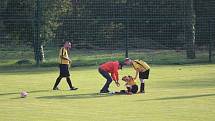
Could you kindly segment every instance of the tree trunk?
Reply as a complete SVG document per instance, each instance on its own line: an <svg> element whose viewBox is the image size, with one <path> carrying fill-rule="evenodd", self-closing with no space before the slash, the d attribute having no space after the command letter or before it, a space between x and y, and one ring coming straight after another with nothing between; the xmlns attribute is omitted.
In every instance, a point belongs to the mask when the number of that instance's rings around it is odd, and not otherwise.
<svg viewBox="0 0 215 121"><path fill-rule="evenodd" d="M41 14L42 16L41 11L41 2L40 0L36 0L35 16L34 21L34 42L33 44L34 48L34 52L36 64L38 67L40 64L40 63L44 62L45 58L44 60L44 53L41 37Z"/></svg>
<svg viewBox="0 0 215 121"><path fill-rule="evenodd" d="M45 60L45 56L44 52L43 45L40 45L39 52L39 59L42 64Z"/></svg>
<svg viewBox="0 0 215 121"><path fill-rule="evenodd" d="M45 60L45 56L44 52L43 45L35 45L34 48L34 53L35 57L36 65L39 66L39 64L44 62Z"/></svg>
<svg viewBox="0 0 215 121"><path fill-rule="evenodd" d="M190 59L194 59L196 58L195 53L195 13L193 4L193 0L188 0L187 3L187 9L186 13L187 12L186 29L187 30L186 33L187 46L186 47L187 58Z"/></svg>

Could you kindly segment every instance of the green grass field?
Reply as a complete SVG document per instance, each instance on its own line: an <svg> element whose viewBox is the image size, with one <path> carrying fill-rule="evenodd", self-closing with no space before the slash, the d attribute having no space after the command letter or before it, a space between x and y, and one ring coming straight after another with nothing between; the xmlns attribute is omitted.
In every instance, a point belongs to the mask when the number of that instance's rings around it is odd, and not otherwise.
<svg viewBox="0 0 215 121"><path fill-rule="evenodd" d="M68 87L66 82L64 79L60 84L61 91L52 91L51 89L58 74L58 68L37 68L19 71L13 70L15 71L1 72L0 75L1 79L0 88L0 121L214 121L215 119L215 85L214 81L215 77L215 64L205 64L203 65L192 65L152 66L150 78L146 83L146 94L124 95L99 95L98 93L104 82L104 80L98 73L96 67L86 67L72 68L71 70L73 82L75 86L79 87L79 90L75 91L67 91ZM124 68L120 73L121 77L128 74L135 74L131 68ZM22 90L25 90L29 92L28 98L20 98L19 95ZM124 88L121 81L121 87L117 87L112 83L110 90L119 90Z"/></svg>

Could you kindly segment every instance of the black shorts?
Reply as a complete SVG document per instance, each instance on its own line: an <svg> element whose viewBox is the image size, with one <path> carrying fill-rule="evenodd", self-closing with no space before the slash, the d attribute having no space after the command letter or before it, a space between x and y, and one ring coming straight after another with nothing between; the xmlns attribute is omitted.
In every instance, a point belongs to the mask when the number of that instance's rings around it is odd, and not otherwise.
<svg viewBox="0 0 215 121"><path fill-rule="evenodd" d="M142 79L148 79L149 78L149 74L150 70L148 70L144 72L139 72L139 78Z"/></svg>
<svg viewBox="0 0 215 121"><path fill-rule="evenodd" d="M138 90L138 86L136 85L132 85L131 91L133 94L137 93Z"/></svg>
<svg viewBox="0 0 215 121"><path fill-rule="evenodd" d="M60 76L63 77L69 77L70 75L69 71L68 66L67 64L59 64L60 72Z"/></svg>

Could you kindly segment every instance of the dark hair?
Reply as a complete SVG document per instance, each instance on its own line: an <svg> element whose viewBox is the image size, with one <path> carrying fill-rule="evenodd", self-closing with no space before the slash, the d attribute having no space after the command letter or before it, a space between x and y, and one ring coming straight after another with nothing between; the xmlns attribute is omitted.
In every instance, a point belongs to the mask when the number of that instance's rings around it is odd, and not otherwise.
<svg viewBox="0 0 215 121"><path fill-rule="evenodd" d="M123 62L119 62L120 68L121 70L124 65L124 63Z"/></svg>

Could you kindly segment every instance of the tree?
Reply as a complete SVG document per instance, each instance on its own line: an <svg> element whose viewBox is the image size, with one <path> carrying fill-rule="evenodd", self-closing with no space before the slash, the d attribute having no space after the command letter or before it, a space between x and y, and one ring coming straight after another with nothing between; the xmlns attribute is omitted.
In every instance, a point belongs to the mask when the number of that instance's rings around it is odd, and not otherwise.
<svg viewBox="0 0 215 121"><path fill-rule="evenodd" d="M26 45L26 43L29 43L33 38L33 36L30 36L33 34L32 27L32 21L31 19L33 15L34 9L33 10L34 3L31 3L31 0L15 0L17 1L12 0L8 0L4 2L5 6L2 12L1 17L3 21L3 25L5 33L7 33L7 34L11 40L10 42L13 43L13 47L15 45Z"/></svg>
<svg viewBox="0 0 215 121"><path fill-rule="evenodd" d="M196 16L196 44L202 46L207 46L210 40L209 35L210 37L209 26L210 28L209 22L213 19L215 18L215 4L214 0L196 0L194 1L194 5Z"/></svg>
<svg viewBox="0 0 215 121"><path fill-rule="evenodd" d="M55 32L58 27L61 23L60 24L59 18L69 11L71 7L70 4L71 6L70 0L14 0L8 0L4 2L4 3L6 7L0 12L4 13L1 16L3 20L3 25L6 32L10 37L14 44L16 43L20 45L25 45L26 47L26 43L29 43L34 49L35 59L37 63L38 64L42 62L43 62L44 58L43 46L49 41L55 38Z"/></svg>
<svg viewBox="0 0 215 121"><path fill-rule="evenodd" d="M187 19L186 24L186 33L187 47L186 45L187 53L187 58L192 59L196 58L195 57L195 21L196 21L195 19L196 15L195 17L194 5L193 0L187 0L186 11L187 9L186 14L187 12L186 16L187 14L186 21Z"/></svg>
<svg viewBox="0 0 215 121"><path fill-rule="evenodd" d="M45 1L40 0L36 0L36 17L35 15L36 22L35 20L36 28L36 36L37 40L34 41L35 59L37 61L37 65L44 60L44 55L43 46L48 42L52 40L56 37L56 31L59 26L61 23L59 20L61 16L64 16L70 9L71 11L71 4L70 0L43 0Z"/></svg>

